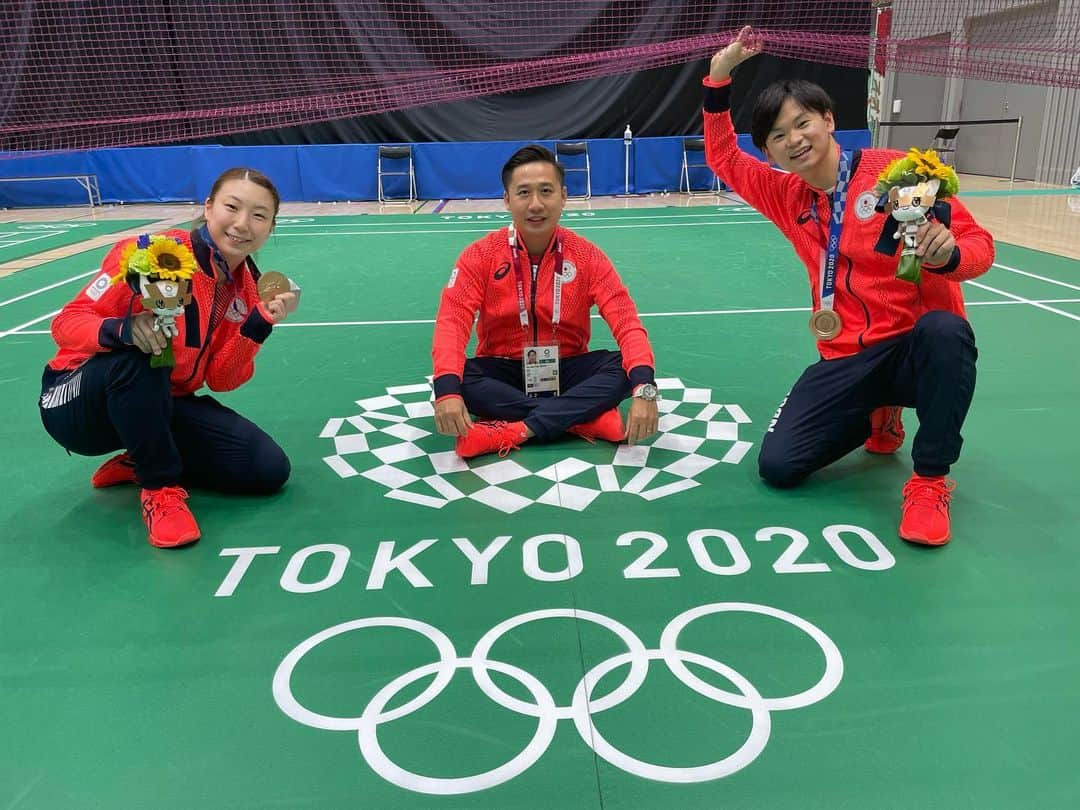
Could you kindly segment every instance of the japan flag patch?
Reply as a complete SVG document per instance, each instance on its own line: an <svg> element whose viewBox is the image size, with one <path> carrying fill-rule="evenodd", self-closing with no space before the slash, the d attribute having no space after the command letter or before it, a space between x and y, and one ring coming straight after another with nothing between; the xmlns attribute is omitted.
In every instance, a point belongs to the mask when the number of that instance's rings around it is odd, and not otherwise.
<svg viewBox="0 0 1080 810"><path fill-rule="evenodd" d="M877 196L873 191L865 191L856 199L855 211L857 218L861 221L867 221L872 218L876 212Z"/></svg>
<svg viewBox="0 0 1080 810"><path fill-rule="evenodd" d="M243 323L248 315L248 307L243 299L237 296L231 302L225 314L225 318L230 321L236 323Z"/></svg>

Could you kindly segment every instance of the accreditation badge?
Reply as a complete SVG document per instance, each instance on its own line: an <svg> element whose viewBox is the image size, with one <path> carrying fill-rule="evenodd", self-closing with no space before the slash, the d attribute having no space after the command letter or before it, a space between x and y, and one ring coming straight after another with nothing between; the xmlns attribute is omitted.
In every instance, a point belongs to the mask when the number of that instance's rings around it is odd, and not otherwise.
<svg viewBox="0 0 1080 810"><path fill-rule="evenodd" d="M554 343L534 345L526 345L523 350L522 359L523 369L524 391L527 395L535 395L550 392L557 396L559 392L559 345Z"/></svg>

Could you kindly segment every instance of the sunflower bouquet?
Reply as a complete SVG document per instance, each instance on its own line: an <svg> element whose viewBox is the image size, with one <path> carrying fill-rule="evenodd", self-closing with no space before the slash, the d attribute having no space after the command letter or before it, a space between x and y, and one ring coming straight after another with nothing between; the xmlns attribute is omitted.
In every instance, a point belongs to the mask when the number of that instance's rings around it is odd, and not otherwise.
<svg viewBox="0 0 1080 810"><path fill-rule="evenodd" d="M913 146L906 155L891 162L879 175L874 191L884 200L884 210L900 223L892 237L898 240L903 239L903 247L896 274L897 277L918 284L921 277L921 258L915 254L918 228L928 222L927 213L932 211L936 202L956 194L959 186L958 179L953 168L943 163L934 150L921 151Z"/></svg>
<svg viewBox="0 0 1080 810"><path fill-rule="evenodd" d="M191 280L197 268L194 256L189 248L181 240L161 235L143 234L123 249L119 263L119 272L113 277L113 283L123 279L134 285L143 293L142 306L155 314L153 329L162 332L167 339L166 346L160 355L151 355L151 367L175 366L171 340L179 333L175 321L183 312L184 306L191 303Z"/></svg>

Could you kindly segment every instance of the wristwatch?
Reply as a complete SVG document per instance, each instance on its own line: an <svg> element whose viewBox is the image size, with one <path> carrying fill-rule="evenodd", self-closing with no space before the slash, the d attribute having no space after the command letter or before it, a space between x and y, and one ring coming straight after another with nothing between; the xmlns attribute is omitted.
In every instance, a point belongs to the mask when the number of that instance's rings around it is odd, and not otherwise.
<svg viewBox="0 0 1080 810"><path fill-rule="evenodd" d="M646 401L654 402L663 400L656 385L651 383L644 383L635 387L632 392L632 397L642 399Z"/></svg>

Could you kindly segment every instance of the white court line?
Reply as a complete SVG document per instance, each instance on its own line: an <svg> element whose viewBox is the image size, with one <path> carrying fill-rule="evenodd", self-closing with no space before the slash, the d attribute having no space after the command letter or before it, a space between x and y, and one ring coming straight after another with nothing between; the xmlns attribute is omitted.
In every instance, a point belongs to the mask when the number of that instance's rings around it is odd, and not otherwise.
<svg viewBox="0 0 1080 810"><path fill-rule="evenodd" d="M1004 270L1052 284L1068 288L1073 290L1080 291L1080 286L1034 274L1026 271L1021 270L995 262L993 266Z"/></svg>
<svg viewBox="0 0 1080 810"><path fill-rule="evenodd" d="M286 322L274 325L274 328L282 328L287 327L291 328L306 327L341 326L368 326L434 324L435 319L418 319L412 320L402 319L400 320L362 321L345 321L323 322L301 323L290 323Z"/></svg>
<svg viewBox="0 0 1080 810"><path fill-rule="evenodd" d="M757 215L756 211L744 206L731 206L731 211L707 213L651 215L569 217L564 214L560 221L564 225L568 219L574 224L566 226L574 229L579 223L610 222L633 220L705 218L720 216L734 216ZM481 214L439 215L440 222L416 222L414 226L434 225L475 224L479 222L511 222L510 214ZM310 223L280 224L278 228L295 228L350 227L369 225L374 226L382 226L376 219L344 223Z"/></svg>
<svg viewBox="0 0 1080 810"><path fill-rule="evenodd" d="M60 310L55 311L39 317L6 331L0 333L0 338L3 338L13 334L20 333L19 331L25 327L33 325L53 317L58 314ZM45 331L44 334L51 334L51 331Z"/></svg>
<svg viewBox="0 0 1080 810"><path fill-rule="evenodd" d="M21 239L13 243L5 244L5 248L10 247L16 247L41 239L65 234L69 231L46 231L39 235ZM27 232L20 232L19 235L20 235Z"/></svg>
<svg viewBox="0 0 1080 810"><path fill-rule="evenodd" d="M1060 299L1038 299L1030 301L1022 300L1002 300L971 302L965 302L965 306L1009 306L1023 304L1065 304L1080 303L1080 298L1062 298Z"/></svg>
<svg viewBox="0 0 1080 810"><path fill-rule="evenodd" d="M462 229L427 231L366 231L356 232L275 234L282 237L299 236L315 237L322 236L361 235L420 235L434 233L446 233L450 234L465 233L491 233L491 227L484 227L480 229ZM654 225L600 226L585 224L578 229L588 228L601 229L605 228L664 227L692 226L702 224L724 225L739 224L760 224L768 221L764 219L756 219L733 222L652 224ZM43 288L29 292L8 301L0 302L0 307L88 276L98 271L94 270L82 275L72 277Z"/></svg>
<svg viewBox="0 0 1080 810"><path fill-rule="evenodd" d="M639 317L688 317L722 315L790 313L795 312L810 312L810 307L788 307L786 308L770 308L727 310L681 311L646 313L639 313ZM350 321L295 323L286 322L276 325L275 328L302 328L348 326L424 325L431 325L435 323L434 319L402 319L398 320ZM966 302L966 306L1005 306L1080 303L1080 298L1068 298L1066 299L1043 299L1035 301L1025 299ZM23 327L37 322L56 314L55 312L19 327L0 333L0 337L17 333L21 335L50 335L50 330L34 330L20 331ZM600 314L591 314L592 319L601 320Z"/></svg>
<svg viewBox="0 0 1080 810"><path fill-rule="evenodd" d="M687 317L721 315L750 314L766 314L811 311L809 307L788 307L784 308L769 308L721 310L685 311L655 312L647 312L639 313L639 317ZM591 319L601 319L600 314L592 314Z"/></svg>
<svg viewBox="0 0 1080 810"><path fill-rule="evenodd" d="M55 283L39 289L28 292L14 298L4 301L0 301L0 307L2 307L50 290L68 283L85 278L99 271L99 268Z"/></svg>
<svg viewBox="0 0 1080 810"><path fill-rule="evenodd" d="M72 220L67 221L33 222L18 223L17 227L21 230L26 231L46 231L54 233L67 233L74 229L82 227L95 227L98 223L77 222Z"/></svg>
<svg viewBox="0 0 1080 810"><path fill-rule="evenodd" d="M695 311L647 312L638 313L640 318L661 317L684 317L718 315L753 314L796 312L809 311L809 307L792 307L790 308L773 308ZM373 326L415 324L435 324L435 319L420 319L418 320L361 321L348 321L301 323L286 323L277 324L274 328L283 327L299 328L304 327L343 326ZM594 320L602 320L599 314L593 313L590 317Z"/></svg>
<svg viewBox="0 0 1080 810"><path fill-rule="evenodd" d="M966 283L981 289L992 292L1021 303L1027 304L1076 321L1080 321L1080 315L1076 315L1047 305L1038 301L1028 299L970 280L965 282Z"/></svg>
<svg viewBox="0 0 1080 810"><path fill-rule="evenodd" d="M477 229L458 228L445 230L379 231L355 231L300 233L278 233L277 238L302 237L318 237L352 235L415 235L491 233L493 229L489 226ZM609 229L629 229L652 228L720 226L751 224L772 224L768 219L751 219L728 222L707 222L665 223L618 225L592 225L588 223L575 224L573 231Z"/></svg>
<svg viewBox="0 0 1080 810"><path fill-rule="evenodd" d="M608 215L608 210L598 210L594 213L564 211L559 222L569 220L576 222L617 221L624 220L702 218L731 215L733 216L751 214L763 216L751 207L744 204L739 205L720 206L713 210L703 207L681 209L685 211L694 211L694 213L675 213L675 208L662 209L670 213L616 216ZM470 214L438 214L448 225L457 217L471 217L475 220L482 216L497 216L499 220L511 220L511 215L506 212L477 212ZM457 221L469 223L470 219L461 219ZM627 210L625 209L609 209L613 211Z"/></svg>

